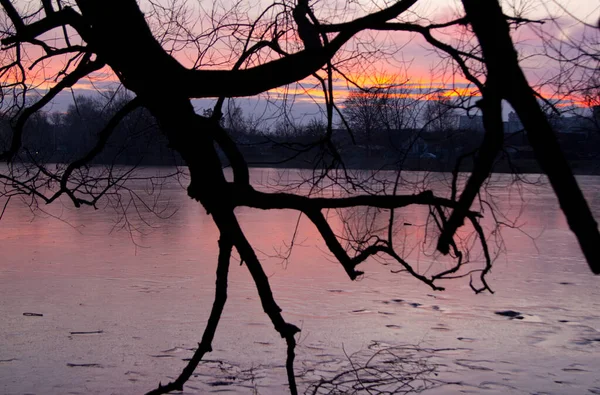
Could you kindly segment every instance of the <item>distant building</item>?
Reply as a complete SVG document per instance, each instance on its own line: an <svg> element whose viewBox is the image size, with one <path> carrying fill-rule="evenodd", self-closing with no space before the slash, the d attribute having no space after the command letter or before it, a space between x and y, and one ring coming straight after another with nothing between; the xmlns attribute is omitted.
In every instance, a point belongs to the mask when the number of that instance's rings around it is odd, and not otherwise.
<svg viewBox="0 0 600 395"><path fill-rule="evenodd" d="M593 118L578 116L559 116L553 114L547 117L553 129L558 133L586 133L593 128ZM506 130L507 133L515 133L524 129L523 125L515 112L509 112Z"/></svg>

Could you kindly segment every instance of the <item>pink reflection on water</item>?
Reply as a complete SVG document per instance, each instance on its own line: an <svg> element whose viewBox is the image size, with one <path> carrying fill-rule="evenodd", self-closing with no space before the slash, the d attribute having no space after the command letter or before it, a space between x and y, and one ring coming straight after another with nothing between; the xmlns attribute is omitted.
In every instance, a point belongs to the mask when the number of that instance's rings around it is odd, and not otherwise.
<svg viewBox="0 0 600 395"><path fill-rule="evenodd" d="M390 268L373 260L364 264L365 277L351 283L338 263L334 262L311 222L301 217L292 256L286 262L274 256L288 247L299 215L289 210L267 212L240 207L236 212L247 235L259 253L285 317L302 328L298 351L298 366L321 366L331 360L344 361L344 353L364 349L374 340L390 344L407 343L457 349L439 358L448 369L445 377L478 384L484 381L503 383L508 376L516 394L540 391L561 393L564 388L555 381L569 382L569 393L584 393L600 383L593 372L598 370L595 339L600 328L600 289L597 276L592 278L548 186L538 186L523 195L529 206L521 215L522 230L536 237L537 248L520 230L504 230L507 254L497 259L489 281L496 295L475 295L468 289L468 279L444 283L448 291L435 293L406 274L390 274ZM73 210L56 206L46 208L70 224L40 215L32 220L27 207L12 206L0 225L0 289L2 293L0 330L1 360L15 360L0 363L0 377L4 393L66 393L136 393L154 387L158 381L177 374L199 338L213 299L217 236L211 218L179 188L164 190L164 197L179 209L167 220L155 220L140 233L114 229L114 217L92 209ZM276 394L283 392L286 375L281 367L285 346L262 311L257 295L245 266L232 265L228 304L210 358L239 363L245 368L260 365L259 393ZM406 245L406 255L422 268L443 266L443 258L425 253L419 241L426 233L427 208L411 207L398 211L398 241ZM600 212L600 183L597 178L583 178L582 184L595 212ZM501 201L512 192L514 197L504 209L518 212L518 195L500 180L494 192ZM493 314L503 309L523 312L525 320L510 320ZM490 370L468 370L466 360L486 360ZM343 235L340 215L331 211L328 217L334 229ZM367 209L358 208L352 228L361 229ZM272 180L272 170L253 171L253 179ZM193 379L191 385L210 390L205 376ZM101 335L73 336L69 332L102 330ZM72 368L66 364L95 363L101 368ZM376 228L386 224L384 215L375 218ZM231 386L233 392L248 393L244 386ZM24 317L23 312L43 313L43 317ZM581 371L568 370L571 365L581 367Z"/></svg>

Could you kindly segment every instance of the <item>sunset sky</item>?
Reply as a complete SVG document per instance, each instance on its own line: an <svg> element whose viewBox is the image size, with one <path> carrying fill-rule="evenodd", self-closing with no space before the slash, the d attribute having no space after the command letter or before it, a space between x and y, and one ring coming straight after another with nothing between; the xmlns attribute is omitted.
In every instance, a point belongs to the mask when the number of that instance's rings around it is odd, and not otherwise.
<svg viewBox="0 0 600 395"><path fill-rule="evenodd" d="M355 80L367 86L385 83L391 79L404 83L407 90L417 92L421 89L455 89L463 94L473 92L460 74L454 73L445 65L441 65L439 57L423 39L416 35L405 33L382 33L366 32L360 36L360 41L368 46L374 46L393 53L374 60L342 64L345 73ZM543 27L555 38L581 37L584 33L598 35L595 29L584 24L596 25L600 16L600 1L578 0L510 0L501 3L508 14L514 14L516 9L529 19L557 17L558 24L549 22ZM293 104L292 113L299 118L318 117L320 104L325 100L316 79L312 78L297 84L275 89L260 98L237 99L236 103L242 107L246 115L263 113L266 103L286 99ZM522 63L531 82L536 84L557 72L549 61L532 55L541 51L541 41L536 32L528 27L521 27L515 32L513 39L527 58ZM410 21L418 20L422 21L441 22L453 19L460 14L462 7L459 0L421 0L403 17ZM111 72L96 74L93 79L80 81L74 88L73 94L90 94L100 90L116 87L118 81ZM323 20L333 20L342 4L347 3L340 1L318 1L313 3L316 15ZM38 83L40 90L49 87L53 82L39 83L52 74L51 70L60 67L64 60L59 60L34 69L28 80ZM201 29L211 25L197 16L204 14L199 10L211 7L212 1L200 1L198 6L195 2L189 2L190 10L196 21L196 28ZM353 9L345 10L346 20L362 15L359 5L372 10L384 5L384 1L357 1ZM63 112L72 100L72 91L61 94L46 110ZM247 12L249 18L272 2L260 1L241 5L240 12ZM186 66L191 66L198 52L188 47L177 54L177 58ZM340 77L334 81L338 103L343 100L351 86ZM208 58L217 62L227 58L226 39L216 46L217 51ZM457 42L456 32L446 31L436 36L447 42ZM210 108L211 100L195 100L196 108ZM223 12L228 10L229 1L222 1L216 6ZM34 1L16 1L20 7L34 6ZM142 8L148 15L150 8L142 3ZM52 33L60 42L60 31Z"/></svg>

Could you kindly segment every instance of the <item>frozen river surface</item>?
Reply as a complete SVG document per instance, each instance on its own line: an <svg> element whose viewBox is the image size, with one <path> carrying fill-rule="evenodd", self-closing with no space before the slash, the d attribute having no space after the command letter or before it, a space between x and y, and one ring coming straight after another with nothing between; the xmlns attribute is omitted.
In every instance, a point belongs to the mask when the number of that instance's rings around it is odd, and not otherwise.
<svg viewBox="0 0 600 395"><path fill-rule="evenodd" d="M504 230L505 253L496 262L488 282L497 293L474 295L465 279L444 283L448 290L437 293L406 275L390 273L390 267L372 261L364 265L365 277L353 283L325 251L325 246L306 221L300 220L297 246L286 264L272 257L292 236L298 214L286 211L268 212L238 210L241 223L262 257L284 317L301 328L295 368L303 391L321 378L329 379L350 366L347 355L358 366L376 351L392 347L395 355L405 359L405 369L431 369L428 394L466 393L483 394L600 394L600 277L592 276L548 186L529 187L522 195L527 204L520 218L521 230ZM177 376L199 340L213 299L217 239L214 226L200 206L187 198L183 189L173 187L162 192L178 210L166 220L152 219L152 227L142 226L140 234L131 227L141 224L132 216L129 229L111 210L75 209L58 205L47 209L60 220L38 212L34 217L26 206L12 203L0 224L0 394L140 394ZM207 363L200 366L183 393L242 393L279 394L287 392L284 364L285 346L262 311L246 267L233 264L230 276L229 299ZM600 177L584 177L579 179L595 214L600 218ZM505 202L518 201L501 181L489 188ZM408 209L398 217L418 228L424 216ZM431 265L432 257L414 251L411 258L420 265ZM269 170L256 170L253 177L269 178ZM508 310L520 313L517 318L495 314Z"/></svg>

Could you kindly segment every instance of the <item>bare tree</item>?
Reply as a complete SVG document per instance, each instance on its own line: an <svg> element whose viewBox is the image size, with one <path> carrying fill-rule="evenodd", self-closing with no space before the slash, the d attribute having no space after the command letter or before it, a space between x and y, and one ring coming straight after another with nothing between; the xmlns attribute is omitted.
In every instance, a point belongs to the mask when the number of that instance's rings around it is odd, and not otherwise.
<svg viewBox="0 0 600 395"><path fill-rule="evenodd" d="M393 85L375 86L351 90L343 103L343 116L351 131L363 143L370 144L375 134L387 131L397 131L416 128L421 107L419 100L419 93L410 93L405 87Z"/></svg>
<svg viewBox="0 0 600 395"><path fill-rule="evenodd" d="M227 111L225 112L223 121L224 123L224 127L234 133L245 133L247 128L246 122L244 118L243 112L241 107L236 104L233 100L229 100L227 107Z"/></svg>
<svg viewBox="0 0 600 395"><path fill-rule="evenodd" d="M354 90L350 92L344 103L344 108L343 112L346 119L352 130L362 143L368 146L372 143L372 139L374 134L383 130L385 121L385 107L388 97L385 91L381 88L374 87L363 91Z"/></svg>
<svg viewBox="0 0 600 395"><path fill-rule="evenodd" d="M456 105L452 103L452 100L439 92L430 97L426 102L423 114L423 121L427 130L438 131L446 131L456 129L457 123Z"/></svg>
<svg viewBox="0 0 600 395"><path fill-rule="evenodd" d="M479 274L478 282L470 284L477 293L490 289L485 279L493 260L480 219L480 206L474 204L491 172L493 163L503 145L501 102L507 100L521 119L542 169L547 174L572 229L593 272L600 273L600 232L552 131L521 68L511 36L516 17L505 14L497 0L462 0L464 13L454 20L431 23L406 16L418 0L400 0L379 8L366 9L355 2L342 2L321 15L314 9L324 3L303 1L269 3L260 14L245 12L246 3L239 1L229 10L200 11L203 25L195 30L185 3L173 2L168 8L153 0L149 5L148 20L135 0L92 0L28 2L19 8L9 0L2 0L2 64L0 68L2 109L11 114L11 144L0 156L9 163L7 174L0 175L5 199L20 194L32 196L46 204L66 195L75 206L94 205L104 196L122 186L127 174L100 178L84 169L103 150L110 135L129 113L142 105L153 115L171 147L182 156L190 177L187 194L201 204L214 221L220 234L215 298L207 326L195 354L176 380L149 393L158 394L181 389L211 346L227 296L227 272L234 247L255 282L263 309L287 345L286 369L291 393L297 393L294 371L296 338L299 328L284 319L258 257L239 224L234 208L243 206L260 210L291 209L309 218L351 281L363 274L357 267L372 256L385 257L436 291L442 289L439 280ZM332 118L338 109L335 102L333 76L342 61L361 51L362 46L351 47L368 31L407 31L421 35L431 46L453 61L457 69L482 95L477 105L482 111L486 132L469 178L460 191L455 177L448 195L437 195L428 189L406 194L400 174L390 180L358 179L346 169L332 140ZM256 95L309 77L315 78L324 90L328 130L314 143L329 153L331 160L308 179L310 194L283 192L262 192L251 186L247 161L220 122L224 98ZM17 172L19 160L32 160L22 156L27 121L61 92L102 70L112 73L136 97L123 106L99 129L95 143L81 157L55 170L34 162L35 172ZM403 257L395 233L395 211L413 205L428 207L431 231L437 234L437 249L448 256L448 265L433 273L421 272ZM364 206L385 214L384 221L347 240L335 234L323 211L330 209L350 209ZM466 267L468 247L457 235L458 228L468 225L478 237L483 256L478 265ZM435 35L446 29L462 29L471 47L444 42ZM218 98L211 116L196 115L191 98ZM48 69L47 90L35 103L25 99L42 86L35 72ZM234 181L227 181L215 145L223 151L233 170ZM332 197L322 196L322 183L343 185L344 194ZM182 47L195 52L183 63L174 56ZM59 40L47 40L49 32L59 35ZM51 74L49 64L55 61L58 68Z"/></svg>

